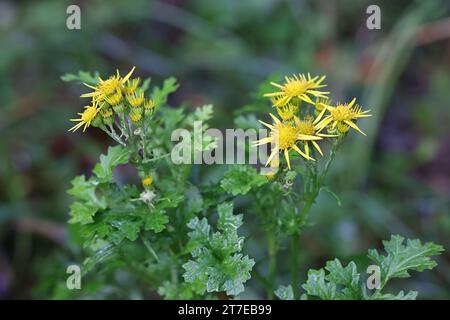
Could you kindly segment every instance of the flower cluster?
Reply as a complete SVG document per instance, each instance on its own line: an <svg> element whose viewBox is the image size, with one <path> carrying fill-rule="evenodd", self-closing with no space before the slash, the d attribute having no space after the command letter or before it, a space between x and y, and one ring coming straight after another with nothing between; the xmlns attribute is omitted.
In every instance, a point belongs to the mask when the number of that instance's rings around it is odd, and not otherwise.
<svg viewBox="0 0 450 320"><path fill-rule="evenodd" d="M136 78L130 79L136 67L133 67L131 71L122 78L118 70L115 75L111 76L105 80L99 77L96 85L84 84L94 91L81 95L82 98L91 98L91 104L85 107L84 111L79 113L80 117L70 120L78 123L68 131L75 131L83 126L83 131L90 126L100 127L106 131L103 127L108 126L111 131L107 132L111 135L114 129L112 125L117 124L121 131L126 125L126 121L130 120L134 124L139 126L144 118L151 115L155 106L155 102L151 99L146 99L143 92L140 87L140 79ZM116 123L116 121L121 121L125 123Z"/></svg>
<svg viewBox="0 0 450 320"><path fill-rule="evenodd" d="M332 139L346 134L352 128L365 135L356 124L357 119L370 116L369 111L363 111L354 98L350 103L338 103L333 106L328 98L329 92L321 90L327 85L323 84L325 76L312 77L309 73L306 75L302 74L285 77L282 84L272 82L270 83L279 90L263 95L269 97L279 117L269 113L273 120L272 124L260 121L264 126L270 129L270 135L255 142L255 146L271 143L273 148L267 161L266 166L272 163L276 155L283 153L289 170L291 168L289 153L292 149L305 159L314 161L313 154L317 151L320 155L324 155L318 142L327 139Z"/></svg>

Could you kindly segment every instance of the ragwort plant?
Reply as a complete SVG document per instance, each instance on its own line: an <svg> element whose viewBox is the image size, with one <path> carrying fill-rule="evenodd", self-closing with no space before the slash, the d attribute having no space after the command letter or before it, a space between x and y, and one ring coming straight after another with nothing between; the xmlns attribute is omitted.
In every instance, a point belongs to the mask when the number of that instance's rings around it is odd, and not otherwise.
<svg viewBox="0 0 450 320"><path fill-rule="evenodd" d="M116 142L95 166L90 177L78 176L72 182L72 187L68 192L76 199L70 209L70 220L86 254L82 268L84 276L99 270L108 271L121 269L144 282L165 299L234 298L244 291L246 282L253 276L266 290L267 298L297 299L415 299L417 292L391 294L382 292L387 282L393 278L409 277L409 271L431 269L437 264L429 258L443 251L441 246L409 239L405 246L403 237L395 236L384 243L387 256L371 250L368 257L380 269L380 285L374 290L367 290L363 276L353 261L344 267L338 259L328 262L324 269L310 270L303 286L299 282L299 238L307 223L309 212L321 191L333 192L325 186L325 177L340 147L351 128L364 135L357 124L357 120L371 116L354 99L346 103L331 104L323 77L299 74L284 78L283 84L271 82L276 91L264 93L272 105L268 120L259 122L269 130L269 135L254 142L251 148L271 144L264 175L251 165L230 165L220 182L204 185L191 183L193 164L173 165L170 155L174 146L171 137L173 130L181 128L192 130L196 121L203 121L202 133L208 128L207 122L213 115L212 106L206 105L188 113L184 107L172 108L167 105L167 97L179 87L174 78L166 79L161 87L150 88L150 79L132 78L134 69L124 76L118 72L106 79L85 72L63 76L64 80L82 82L93 91L81 95L90 102L79 115L70 131L95 127L102 130ZM262 268L256 268L254 259L243 253L246 239L239 232L244 215L234 213L233 200L237 197L247 197L253 204L245 214L254 215L267 240L267 258L261 262ZM281 243L290 238L290 285L276 287L277 260L282 249ZM140 185L121 179L113 173L119 165L132 166L140 179ZM195 145L191 152L200 152L214 148L214 140L206 135L200 146ZM241 116L235 123L247 123Z"/></svg>

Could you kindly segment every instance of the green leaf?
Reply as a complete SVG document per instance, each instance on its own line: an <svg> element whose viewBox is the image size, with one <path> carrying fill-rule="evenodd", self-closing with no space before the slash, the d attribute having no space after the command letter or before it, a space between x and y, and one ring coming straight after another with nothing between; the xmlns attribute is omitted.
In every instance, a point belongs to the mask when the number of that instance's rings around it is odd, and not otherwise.
<svg viewBox="0 0 450 320"><path fill-rule="evenodd" d="M98 197L96 193L96 188L97 182L90 180L86 181L84 175L80 175L82 176L78 176L72 180L72 188L66 192L71 195L77 199L82 201L87 202L94 206L104 209L106 205L105 201L103 197Z"/></svg>
<svg viewBox="0 0 450 320"><path fill-rule="evenodd" d="M191 252L193 259L183 265L185 272L183 276L186 282L192 284L198 294L203 294L205 291L210 292L217 292L224 291L229 295L237 295L244 290L244 284L251 276L251 271L254 264L254 260L241 254L243 238L238 236L237 231L238 227L242 224L242 215L232 215L233 207L231 203L223 203L217 207L219 216L217 231L211 234L211 228L206 218L199 219L198 217L193 218L187 225L192 231L188 233L190 240L188 246Z"/></svg>
<svg viewBox="0 0 450 320"><path fill-rule="evenodd" d="M103 196L99 196L96 192L96 188L97 182L90 179L91 180L86 181L84 175L76 177L72 181L72 188L68 190L68 193L78 200L71 205L70 210L70 217L69 223L76 223L85 224L92 223L94 215L100 210L106 209L106 202Z"/></svg>
<svg viewBox="0 0 450 320"><path fill-rule="evenodd" d="M218 206L218 213L219 217L218 224L217 228L222 231L229 232L237 229L242 225L243 221L243 214L235 215L233 213L233 203L229 202L224 202Z"/></svg>
<svg viewBox="0 0 450 320"><path fill-rule="evenodd" d="M116 229L108 235L108 239L117 245L121 243L125 238L131 241L135 241L138 237L140 229L142 222L141 220L131 221L133 220L124 219L122 220L115 220L110 224Z"/></svg>
<svg viewBox="0 0 450 320"><path fill-rule="evenodd" d="M69 223L76 224L74 223L87 224L94 222L93 218L96 213L99 209L98 207L83 203L79 202L74 202L70 207L70 213L71 219L70 217Z"/></svg>
<svg viewBox="0 0 450 320"><path fill-rule="evenodd" d="M150 211L145 219L145 223L144 228L146 231L151 230L155 232L156 233L162 232L166 227L165 225L169 222L169 219L165 213L161 210L150 210Z"/></svg>
<svg viewBox="0 0 450 320"><path fill-rule="evenodd" d="M308 277L306 283L301 286L305 289L308 296L313 296L319 298L323 300L334 300L336 297L336 284L331 282L327 282L325 276L325 271L322 269L316 270L312 269L308 271Z"/></svg>
<svg viewBox="0 0 450 320"><path fill-rule="evenodd" d="M437 255L444 251L443 247L430 242L423 244L418 239L414 240L407 240L406 245L403 244L405 239L398 235L392 235L390 241L383 241L384 248L388 255L380 255L375 249L369 250L368 257L380 267L381 271L381 283L383 287L391 278L405 278L410 277L409 271L411 270L420 272L425 270L434 268L437 264L437 263L429 257Z"/></svg>
<svg viewBox="0 0 450 320"><path fill-rule="evenodd" d="M344 268L339 260L335 259L326 263L325 269L329 272L326 276L326 281L333 282L338 285L342 285L343 287L342 291L336 293L340 299L362 299L362 293L360 285L360 275L357 271L356 264L352 261Z"/></svg>
<svg viewBox="0 0 450 320"><path fill-rule="evenodd" d="M294 300L294 295L293 290L291 285L287 286L280 286L274 292L277 297L282 300Z"/></svg>
<svg viewBox="0 0 450 320"><path fill-rule="evenodd" d="M114 168L121 164L124 164L128 162L130 153L130 150L121 146L115 146L113 147L109 147L106 155L100 155L100 162L94 168L93 172L98 178L99 182L103 183L108 182L112 180L112 172Z"/></svg>
<svg viewBox="0 0 450 320"><path fill-rule="evenodd" d="M194 117L196 121L206 121L211 119L213 115L213 105L209 104L210 105L204 105L201 107L196 108L196 109L194 112Z"/></svg>
<svg viewBox="0 0 450 320"><path fill-rule="evenodd" d="M266 183L267 183L267 179L262 175L258 174L255 168L247 165L231 165L227 171L225 172L224 177L221 182L221 186L226 192L230 193L234 196L239 195L239 194L244 195L249 192L252 188L256 188L261 186Z"/></svg>
<svg viewBox="0 0 450 320"><path fill-rule="evenodd" d="M431 269L437 264L429 257L439 254L443 251L443 247L430 242L423 244L418 240L407 240L406 245L403 244L405 239L397 235L392 235L390 241L383 241L387 255L381 255L375 250L369 250L368 257L380 267L381 273L381 288L377 290L371 295L367 295L360 278L356 264L352 261L345 268L338 259L327 262L325 269L313 270L308 271L308 278L306 283L301 286L307 291L302 297L306 299L310 298L329 299L335 300L350 299L356 300L360 299L379 300L383 299L394 300L414 300L417 296L417 292L411 291L406 294L402 291L395 295L381 292L389 279L409 277L408 271L413 270L418 271L422 271L426 269Z"/></svg>
<svg viewBox="0 0 450 320"><path fill-rule="evenodd" d="M170 77L164 81L162 88L155 86L151 95L152 98L155 102L157 108L158 108L166 104L168 95L174 92L178 89L179 85L178 85L176 80L174 77Z"/></svg>
<svg viewBox="0 0 450 320"><path fill-rule="evenodd" d="M188 233L189 238L190 236L191 241L201 242L209 239L211 227L208 223L207 219L205 218L200 219L197 217L195 217L188 222L187 227L192 230L192 231Z"/></svg>
<svg viewBox="0 0 450 320"><path fill-rule="evenodd" d="M400 291L397 295L376 293L369 298L372 300L415 300L417 297L418 293L415 291L410 291L405 295L403 291Z"/></svg>
<svg viewBox="0 0 450 320"><path fill-rule="evenodd" d="M69 73L62 76L61 77L62 80L66 82L76 81L80 83L84 83L92 85L94 85L98 84L99 80L99 74L98 72L94 72L94 74L89 73L91 72L79 71L78 74L71 74Z"/></svg>

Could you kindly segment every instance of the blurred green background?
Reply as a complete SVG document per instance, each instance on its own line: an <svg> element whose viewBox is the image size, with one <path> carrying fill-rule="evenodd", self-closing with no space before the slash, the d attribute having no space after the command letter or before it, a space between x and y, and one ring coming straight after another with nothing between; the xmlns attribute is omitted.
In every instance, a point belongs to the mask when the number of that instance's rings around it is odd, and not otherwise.
<svg viewBox="0 0 450 320"><path fill-rule="evenodd" d="M83 134L67 134L71 119L84 103L78 95L86 90L81 86L62 82L59 76L81 70L99 71L104 76L114 73L117 67L124 73L136 64L139 77L151 77L155 83L172 74L182 83L179 91L171 97L171 106L187 100L192 107L211 102L215 107L214 127L233 128L233 113L251 103L260 83L273 74L307 72L326 75L334 101L356 96L365 108L370 108L374 116L361 125L368 137L351 134L328 179L331 188L341 197L341 207L330 195L323 194L311 214L312 227L302 236L301 268L320 267L327 260L338 256L343 261L362 258L369 248L379 247L392 233L442 244L447 250L438 260L438 268L395 283L403 289L419 291L419 298L450 299L450 89L450 3L444 0L413 1L285 0L211 1L191 0L143 1L139 0L79 1L44 0L40 1L0 1L0 298L60 298L66 296L54 284L56 277L64 281L66 264L80 263L80 250L68 240L67 221L70 198L66 193L72 176L89 173L99 156L111 142L100 130L92 129ZM131 282L119 279L119 286L94 289L94 297L147 298L155 296L151 293L136 292ZM66 29L66 6L75 3L81 7L81 30ZM382 30L368 30L366 9L372 3L381 7ZM260 298L264 294L255 282L250 281L244 298ZM246 252L257 260L264 254L256 243L249 241ZM276 280L278 284L287 284L289 273L286 265L285 275ZM223 168L205 168L215 174ZM268 104L260 113L265 113L271 108Z"/></svg>

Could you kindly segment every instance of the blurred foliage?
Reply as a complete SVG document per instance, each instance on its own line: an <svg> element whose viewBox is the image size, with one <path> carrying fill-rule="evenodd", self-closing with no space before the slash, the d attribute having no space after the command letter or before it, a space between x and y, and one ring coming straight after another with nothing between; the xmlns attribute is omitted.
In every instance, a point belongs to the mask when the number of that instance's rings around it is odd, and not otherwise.
<svg viewBox="0 0 450 320"><path fill-rule="evenodd" d="M362 253L378 244L391 233L440 243L449 249L450 215L450 143L449 118L450 4L444 0L415 1L285 0L219 1L191 0L148 1L144 0L78 1L82 11L82 30L69 31L65 26L67 6L74 2L63 0L21 1L0 0L0 52L0 298L66 298L77 294L52 285L52 277L66 278L65 266L82 261L81 253L66 239L69 199L65 192L73 175L90 173L98 154L106 149L106 138L92 129L82 141L78 135L68 135L69 121L80 105L80 87L62 82L59 76L75 70L97 70L103 74L111 74L116 67L126 71L134 64L144 74L158 80L173 75L182 85L172 99L176 102L190 101L190 108L212 102L216 111L212 126L234 128L232 112L258 109L258 104L249 104L255 94L261 91L257 85L272 75L302 71L327 74L329 83L336 83L334 101L350 95L362 97L362 102L376 117L363 128L373 140L357 140L337 159L329 180L342 202L340 208L332 196L323 192L312 212L315 227L302 236L301 265L319 269L330 258L337 256L344 260L365 261ZM421 298L450 298L450 258L447 251L439 258L436 272L423 273L407 284L421 293ZM138 289L144 285L119 272L116 276L117 287L99 288L94 278L85 287L93 297L144 298ZM367 5L377 3L382 9L382 30L370 31L365 26ZM193 180L210 181L216 179L226 169L212 165L204 176L193 175ZM258 255L263 256L257 240L247 244L247 249L255 259L257 268L267 268L258 263ZM252 280L246 297L261 297L263 288ZM241 124L254 125L254 120L240 117ZM237 211L246 213L247 203L241 202ZM126 177L130 172L120 171L119 176ZM156 297L155 293L149 292L145 298ZM281 277L276 281L281 284L287 282Z"/></svg>

